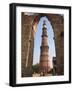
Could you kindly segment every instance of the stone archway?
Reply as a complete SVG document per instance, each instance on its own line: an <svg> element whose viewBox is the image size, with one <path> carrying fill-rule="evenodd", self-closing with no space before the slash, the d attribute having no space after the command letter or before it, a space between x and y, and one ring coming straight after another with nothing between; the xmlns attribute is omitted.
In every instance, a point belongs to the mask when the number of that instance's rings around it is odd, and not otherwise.
<svg viewBox="0 0 73 90"><path fill-rule="evenodd" d="M62 15L54 14L34 14L30 15L23 13L22 14L22 39L21 37L22 41L22 49L21 53L22 57L22 77L27 76L32 76L32 68L31 70L33 59L33 54L34 42L34 38L36 30L37 25L41 17L46 16L51 23L51 24L53 28L55 37L54 40L55 38L56 53L56 66L57 70L56 68L57 75L63 75L64 73L64 36L63 38L64 32L64 20Z"/></svg>

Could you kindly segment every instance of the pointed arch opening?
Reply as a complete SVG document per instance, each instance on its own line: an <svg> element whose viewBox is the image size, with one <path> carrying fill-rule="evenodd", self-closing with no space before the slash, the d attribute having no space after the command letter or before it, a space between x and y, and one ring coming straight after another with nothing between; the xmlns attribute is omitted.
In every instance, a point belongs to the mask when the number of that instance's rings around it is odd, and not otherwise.
<svg viewBox="0 0 73 90"><path fill-rule="evenodd" d="M51 64L49 65L51 69L49 73L47 75L50 73L52 74L50 75L55 75L56 73L56 69L52 67L54 67L54 62L56 62L56 53L55 40L54 32L52 26L50 22L46 16L44 16L40 18L35 29L37 30L33 30L37 32L35 32L34 41L34 45L33 58L33 63L34 71L33 72L35 77L36 73L35 75L36 72L38 76L40 72L40 55L41 51L40 48L42 40L42 36L41 38L42 34L43 23L44 19L46 22L47 31L48 39L47 43L48 42L49 49L48 56L49 54L49 59L47 63ZM47 66L47 68L48 68L48 67ZM45 73L45 75L46 75L46 74Z"/></svg>

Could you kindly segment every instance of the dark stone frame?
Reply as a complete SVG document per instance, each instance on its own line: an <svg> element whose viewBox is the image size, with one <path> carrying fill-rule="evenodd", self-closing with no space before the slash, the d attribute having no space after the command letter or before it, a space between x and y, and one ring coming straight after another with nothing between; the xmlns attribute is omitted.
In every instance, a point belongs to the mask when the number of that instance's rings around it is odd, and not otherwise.
<svg viewBox="0 0 73 90"><path fill-rule="evenodd" d="M48 85L53 84L60 84L71 83L71 7L69 6L60 6L48 5L44 5L30 4L25 4L14 3L10 4L10 61L9 66L10 64L10 71L9 69L10 73L9 71L10 75L10 78L9 76L10 80L9 81L9 85L14 87L17 86L26 86L41 85L46 85L50 84ZM69 11L69 81L65 81L53 82L44 82L40 83L39 81L39 83L35 83L21 84L16 84L16 7L25 7L23 6L33 7L33 8L35 7L44 8L42 7L47 8L53 8L58 9L56 8L61 9L68 9Z"/></svg>

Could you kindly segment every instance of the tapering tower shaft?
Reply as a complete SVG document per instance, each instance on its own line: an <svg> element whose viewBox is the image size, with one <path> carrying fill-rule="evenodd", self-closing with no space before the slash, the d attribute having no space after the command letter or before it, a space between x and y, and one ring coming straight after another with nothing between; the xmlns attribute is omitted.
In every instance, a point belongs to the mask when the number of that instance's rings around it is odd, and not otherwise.
<svg viewBox="0 0 73 90"><path fill-rule="evenodd" d="M46 25L45 21L43 22L42 35L42 42L40 48L40 72L44 73L48 73L50 70L48 62L49 62L49 50L48 41L48 37Z"/></svg>

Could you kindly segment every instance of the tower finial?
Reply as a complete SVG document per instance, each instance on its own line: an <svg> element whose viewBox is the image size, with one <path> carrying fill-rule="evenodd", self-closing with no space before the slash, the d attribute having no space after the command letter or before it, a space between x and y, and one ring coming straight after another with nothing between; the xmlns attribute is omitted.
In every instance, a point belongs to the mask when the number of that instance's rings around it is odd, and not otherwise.
<svg viewBox="0 0 73 90"><path fill-rule="evenodd" d="M46 27L46 20L44 20L43 23L43 27L47 28Z"/></svg>

